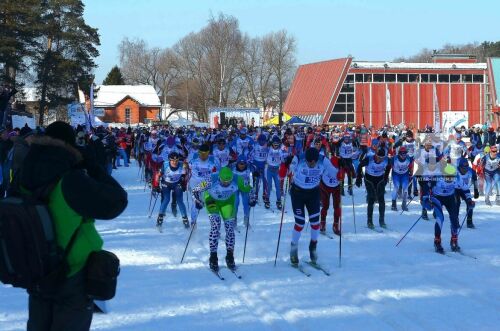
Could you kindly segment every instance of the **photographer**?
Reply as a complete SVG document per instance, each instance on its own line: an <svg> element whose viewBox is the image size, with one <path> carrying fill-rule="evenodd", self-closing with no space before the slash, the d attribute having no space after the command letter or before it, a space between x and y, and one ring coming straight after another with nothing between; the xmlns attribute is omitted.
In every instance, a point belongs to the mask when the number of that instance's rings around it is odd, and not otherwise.
<svg viewBox="0 0 500 331"><path fill-rule="evenodd" d="M63 122L54 122L46 128L46 136L34 137L30 143L30 149L25 158L20 173L19 184L22 191L35 192L44 192L55 229L57 245L64 250L69 244L70 248L65 258L68 268L65 280L49 292L29 289L29 309L28 330L89 330L93 315L92 300L85 285L86 275L85 270L90 255L102 250L103 241L94 226L94 219L112 219L121 214L127 205L127 194L120 185L99 166L90 160L84 160L81 153L75 148L75 134L71 126Z"/></svg>

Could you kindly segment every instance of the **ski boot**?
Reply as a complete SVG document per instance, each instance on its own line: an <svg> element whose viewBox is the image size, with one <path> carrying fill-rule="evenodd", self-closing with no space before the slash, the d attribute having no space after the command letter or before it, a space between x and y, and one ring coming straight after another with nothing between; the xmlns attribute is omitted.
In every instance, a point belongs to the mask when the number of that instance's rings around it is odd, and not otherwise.
<svg viewBox="0 0 500 331"><path fill-rule="evenodd" d="M497 206L500 206L500 195L496 195L496 199L495 202Z"/></svg>
<svg viewBox="0 0 500 331"><path fill-rule="evenodd" d="M230 270L236 270L236 267L234 259L234 255L232 250L227 250L227 253L225 258L227 267Z"/></svg>
<svg viewBox="0 0 500 331"><path fill-rule="evenodd" d="M458 246L458 236L456 235L452 235L451 237L450 244L451 250L454 252L459 252L460 250L460 246Z"/></svg>
<svg viewBox="0 0 500 331"><path fill-rule="evenodd" d="M184 223L185 228L189 228L190 227L188 218L186 217L188 216L183 216L182 219L183 225Z"/></svg>
<svg viewBox="0 0 500 331"><path fill-rule="evenodd" d="M485 199L485 204L489 206L492 206L492 204L489 198L489 196L486 196Z"/></svg>
<svg viewBox="0 0 500 331"><path fill-rule="evenodd" d="M316 249L317 245L317 241L315 241L311 240L309 246L309 250L311 263L316 264L318 257Z"/></svg>
<svg viewBox="0 0 500 331"><path fill-rule="evenodd" d="M467 217L467 228L475 229L475 225L473 223L472 217Z"/></svg>
<svg viewBox="0 0 500 331"><path fill-rule="evenodd" d="M209 266L212 271L217 272L219 271L218 259L217 252L212 252L210 253L209 262Z"/></svg>
<svg viewBox="0 0 500 331"><path fill-rule="evenodd" d="M281 201L277 200L279 201L276 201L276 208L281 211L282 207L282 205Z"/></svg>
<svg viewBox="0 0 500 331"><path fill-rule="evenodd" d="M334 222L333 227L333 231L335 235L340 236L341 234L340 227L340 223L338 222Z"/></svg>
<svg viewBox="0 0 500 331"><path fill-rule="evenodd" d="M386 223L385 222L384 218L379 218L379 226L382 228L386 229L387 227Z"/></svg>
<svg viewBox="0 0 500 331"><path fill-rule="evenodd" d="M292 241L291 245L290 254L290 262L293 267L298 267L299 263L298 252L298 244L294 244Z"/></svg>
<svg viewBox="0 0 500 331"><path fill-rule="evenodd" d="M266 209L270 209L270 201L269 200L265 200L264 203L264 205Z"/></svg>
<svg viewBox="0 0 500 331"><path fill-rule="evenodd" d="M172 208L171 206L172 211L172 215L175 217L177 217L177 208L176 204L173 204L172 202Z"/></svg>
<svg viewBox="0 0 500 331"><path fill-rule="evenodd" d="M429 219L427 212L426 208L425 210L424 208L422 211L422 219L428 221Z"/></svg>
<svg viewBox="0 0 500 331"><path fill-rule="evenodd" d="M397 207L396 200L392 200L391 210L394 211L398 211Z"/></svg>
<svg viewBox="0 0 500 331"><path fill-rule="evenodd" d="M434 244L435 250L437 253L444 254L444 250L441 244L441 238L437 236L436 236L434 240Z"/></svg>
<svg viewBox="0 0 500 331"><path fill-rule="evenodd" d="M159 214L157 220L156 226L159 227L161 227L163 223L164 216L163 214Z"/></svg>
<svg viewBox="0 0 500 331"><path fill-rule="evenodd" d="M404 211L408 211L407 202L406 198L403 198L403 200L401 206L402 210Z"/></svg>
<svg viewBox="0 0 500 331"><path fill-rule="evenodd" d="M367 227L371 229L374 229L374 225L372 220L370 219L368 219L367 223Z"/></svg>

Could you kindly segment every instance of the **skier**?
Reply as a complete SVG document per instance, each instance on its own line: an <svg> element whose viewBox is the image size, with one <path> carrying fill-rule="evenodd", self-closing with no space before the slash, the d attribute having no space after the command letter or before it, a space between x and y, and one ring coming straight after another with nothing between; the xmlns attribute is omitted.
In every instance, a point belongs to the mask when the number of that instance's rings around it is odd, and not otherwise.
<svg viewBox="0 0 500 331"><path fill-rule="evenodd" d="M217 169L221 169L221 168L229 165L229 164L235 156L235 154L231 148L227 147L226 142L226 140L221 136L220 136L217 141L217 147L213 148L213 155Z"/></svg>
<svg viewBox="0 0 500 331"><path fill-rule="evenodd" d="M197 199L196 203L201 205L205 204L211 226L209 237L210 254L209 261L209 266L212 271L219 272L217 249L220 235L221 219L223 220L226 233L225 241L227 253L225 258L227 267L231 270L235 270L236 268L234 257L235 235L234 231L235 223L235 201L237 192L244 188L243 177L235 176L229 167L223 167L218 174L214 174L206 181L202 181L199 185L194 188L194 191L203 195L203 201Z"/></svg>
<svg viewBox="0 0 500 331"><path fill-rule="evenodd" d="M402 210L407 211L407 202L408 188L410 179L410 175L413 171L413 159L407 155L407 150L405 146L401 146L398 151L398 155L395 157L390 159L391 168L392 172L392 180L394 185L392 193L392 203L391 210L397 211L396 201L399 194L402 198Z"/></svg>
<svg viewBox="0 0 500 331"><path fill-rule="evenodd" d="M339 150L340 162L340 166L344 171L347 176L348 180L348 191L349 195L353 195L352 186L352 178L356 172L353 167L352 158L354 150L350 134L346 132L343 137L343 139L340 145ZM344 184L342 181L341 186L341 194L344 195Z"/></svg>
<svg viewBox="0 0 500 331"><path fill-rule="evenodd" d="M256 196L255 199L258 200L258 195L260 187L260 183L262 180L262 195L263 201L269 201L268 183L265 171L267 158L268 158L269 148L267 144L267 139L264 134L260 134L257 139L257 143L252 151L251 156L251 162L255 168L253 176L254 181L253 184Z"/></svg>
<svg viewBox="0 0 500 331"><path fill-rule="evenodd" d="M233 173L243 182L242 186L236 194L235 209L235 225L237 228L237 217L240 199L243 205L244 215L244 224L246 227L249 221L250 211L251 204L255 205L255 193L249 194L252 189L251 183L252 167L247 161L245 156L240 155L236 163L232 169ZM252 203L249 201L252 200Z"/></svg>
<svg viewBox="0 0 500 331"><path fill-rule="evenodd" d="M340 222L341 216L340 193L340 183L343 179L344 175L344 169L339 166L339 160L337 156L332 156L331 159L324 159L324 165L325 170L321 178L320 187L321 205L322 203L321 213L320 230L321 234L326 232L326 218L330 203L330 195L333 199L334 216L333 231L336 235L341 235L341 226Z"/></svg>
<svg viewBox="0 0 500 331"><path fill-rule="evenodd" d="M461 251L458 242L458 231L459 225L458 214L458 210L455 197L457 185L457 172L455 166L442 162L437 165L438 172L438 176L431 176L422 187L422 206L428 210L433 210L436 216L434 245L436 252L443 254L444 250L441 243L441 235L444 218L442 207L444 205L448 212L451 225L451 233L450 246L452 251ZM470 201L471 208L475 204Z"/></svg>
<svg viewBox="0 0 500 331"><path fill-rule="evenodd" d="M364 180L365 178L365 186L368 194L367 219L367 227L373 230L374 226L372 218L375 200L379 202L379 225L384 228L386 227L385 218L385 204L384 193L390 168L385 149L381 146L375 155L371 156L367 156L359 163L357 171L356 186L361 187L363 175L362 174L362 168L366 166Z"/></svg>
<svg viewBox="0 0 500 331"><path fill-rule="evenodd" d="M199 211L203 208L203 203L195 203L203 200L199 195L199 190L194 190L203 182L209 180L211 175L217 171L215 163L212 156L209 155L209 146L206 144L202 144L199 148L198 152L193 155L190 162L189 175L189 185L191 189L193 203L191 207L191 223L194 224L196 223Z"/></svg>
<svg viewBox="0 0 500 331"><path fill-rule="evenodd" d="M290 254L290 261L293 267L298 267L299 263L298 252L298 243L305 224L305 209L307 208L311 230L311 236L309 246L310 259L312 263L316 263L318 258L316 250L320 226L320 193L319 184L324 170L323 164L318 162L319 158L319 151L315 148L308 148L305 154L305 157L300 159L295 155L290 166L290 173L291 183L290 193L295 222L294 228L292 231L292 236Z"/></svg>
<svg viewBox="0 0 500 331"><path fill-rule="evenodd" d="M170 201L171 194L175 195L177 203L181 212L183 224L187 229L189 226L189 222L187 216L186 208L183 199L183 193L186 189L186 184L185 180L186 174L186 169L182 162L179 161L179 154L176 152L171 152L168 157L168 162L164 162L160 171L161 179L161 187L163 200L162 200L156 226L161 227L163 223L165 212Z"/></svg>
<svg viewBox="0 0 500 331"><path fill-rule="evenodd" d="M251 151L253 147L254 142L251 138L247 136L249 130L245 127L240 130L240 133L238 139L237 137L236 144L236 151L238 155L243 155L248 156L248 155Z"/></svg>
<svg viewBox="0 0 500 331"><path fill-rule="evenodd" d="M281 201L281 191L279 175L279 169L281 164L283 160L282 158L281 141L278 136L274 135L271 140L271 147L268 152L267 161L267 172L266 170L268 188L267 189L268 195L267 200L264 200L266 210L270 208L270 204L269 197L272 187L273 181L275 186L276 194L276 207L280 210L282 206Z"/></svg>
<svg viewBox="0 0 500 331"><path fill-rule="evenodd" d="M489 153L482 157L481 163L484 175L485 181L485 203L490 206L492 205L490 200L490 196L494 187L496 187L497 192L495 204L500 205L500 156L498 156L498 149L496 145L490 146L490 147Z"/></svg>
<svg viewBox="0 0 500 331"><path fill-rule="evenodd" d="M478 187L477 182L477 174L473 169L469 167L469 161L465 158L461 158L458 162L457 182L456 193L457 208L460 209L461 200L464 200L466 202L467 210L467 228L475 228L472 218L473 218L473 203L470 191L471 180L474 188L474 199L478 199L479 195Z"/></svg>

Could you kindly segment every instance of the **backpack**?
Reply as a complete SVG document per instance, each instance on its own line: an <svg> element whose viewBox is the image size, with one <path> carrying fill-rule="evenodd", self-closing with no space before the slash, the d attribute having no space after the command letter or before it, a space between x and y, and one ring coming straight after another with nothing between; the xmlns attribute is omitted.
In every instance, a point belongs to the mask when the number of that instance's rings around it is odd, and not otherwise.
<svg viewBox="0 0 500 331"><path fill-rule="evenodd" d="M42 194L34 194L30 196L26 195L8 197L0 200L0 282L33 291L52 293L65 278L69 268L66 262L66 258L74 242L79 228L73 234L65 250L63 250L57 245L55 229L47 204L43 202ZM50 187L43 190L49 192Z"/></svg>

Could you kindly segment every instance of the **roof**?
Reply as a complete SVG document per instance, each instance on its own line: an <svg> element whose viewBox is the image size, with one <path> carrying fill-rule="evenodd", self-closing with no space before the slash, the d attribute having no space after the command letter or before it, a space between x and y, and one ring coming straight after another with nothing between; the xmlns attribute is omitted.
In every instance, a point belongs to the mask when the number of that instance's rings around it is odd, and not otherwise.
<svg viewBox="0 0 500 331"><path fill-rule="evenodd" d="M125 98L129 97L133 99L143 106L150 107L160 107L160 100L153 86L149 85L99 85L96 89L96 96L94 100L94 107L107 107L116 105Z"/></svg>
<svg viewBox="0 0 500 331"><path fill-rule="evenodd" d="M333 107L348 70L352 58L343 58L326 61L302 65L298 68L289 93L286 100L283 111L291 115L319 115L323 118L327 111Z"/></svg>
<svg viewBox="0 0 500 331"><path fill-rule="evenodd" d="M363 69L420 69L425 70L425 69L448 70L458 69L467 70L487 70L487 64L485 63L424 63L388 62L378 62L358 61L354 61L350 64L352 68Z"/></svg>
<svg viewBox="0 0 500 331"><path fill-rule="evenodd" d="M490 80L493 84L492 89L494 93L493 94L493 95L495 99L494 101L496 106L500 106L500 58L491 58L489 59L491 66L490 64L491 70L491 76L492 76Z"/></svg>

